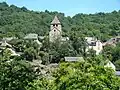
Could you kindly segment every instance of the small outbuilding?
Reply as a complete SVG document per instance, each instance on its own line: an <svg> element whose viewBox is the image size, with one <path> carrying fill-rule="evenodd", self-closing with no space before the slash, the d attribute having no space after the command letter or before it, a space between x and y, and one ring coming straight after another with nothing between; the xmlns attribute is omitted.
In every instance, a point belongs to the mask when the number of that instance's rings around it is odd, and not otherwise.
<svg viewBox="0 0 120 90"><path fill-rule="evenodd" d="M111 61L107 61L109 62L103 67L108 67L114 70L115 71L116 71L116 67L115 66Z"/></svg>
<svg viewBox="0 0 120 90"><path fill-rule="evenodd" d="M75 62L80 61L84 61L84 58L82 57L65 57L65 61L68 62Z"/></svg>
<svg viewBox="0 0 120 90"><path fill-rule="evenodd" d="M32 33L28 34L24 37L24 39L33 40L37 40L38 38L38 34Z"/></svg>

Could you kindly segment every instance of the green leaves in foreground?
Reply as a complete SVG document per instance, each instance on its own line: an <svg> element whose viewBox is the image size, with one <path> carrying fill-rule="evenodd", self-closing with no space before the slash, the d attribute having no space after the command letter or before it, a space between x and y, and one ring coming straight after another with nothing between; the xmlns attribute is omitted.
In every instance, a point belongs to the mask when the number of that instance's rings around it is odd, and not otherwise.
<svg viewBox="0 0 120 90"><path fill-rule="evenodd" d="M25 88L28 90L119 90L120 86L120 78L118 78L112 70L108 68L104 68L103 66L93 65L91 63L85 62L77 62L75 63L61 63L59 69L53 73L53 77L50 79L43 78L41 79L36 80L32 83L28 83L30 84Z"/></svg>
<svg viewBox="0 0 120 90"><path fill-rule="evenodd" d="M10 61L4 61L0 60L0 90L25 90L25 86L29 85L28 84L28 82L32 82L33 80L34 78L35 80L35 75L30 65L24 61L14 61L16 60Z"/></svg>
<svg viewBox="0 0 120 90"><path fill-rule="evenodd" d="M111 69L102 67L100 66L95 66L93 67L90 63L84 62L79 63L79 62L77 63L62 63L60 67L56 73L54 74L56 78L54 82L55 84L53 88L53 89L58 90L119 90L120 86L119 87L120 83L120 79L115 76L113 71Z"/></svg>

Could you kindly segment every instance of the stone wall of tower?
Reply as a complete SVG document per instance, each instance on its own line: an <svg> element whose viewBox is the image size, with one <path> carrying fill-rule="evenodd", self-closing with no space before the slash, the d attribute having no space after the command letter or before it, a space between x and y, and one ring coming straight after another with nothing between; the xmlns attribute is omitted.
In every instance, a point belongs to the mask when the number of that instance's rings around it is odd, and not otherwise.
<svg viewBox="0 0 120 90"><path fill-rule="evenodd" d="M52 31L49 32L49 38L50 42L54 42L54 41L62 39L61 38L61 32L52 30Z"/></svg>
<svg viewBox="0 0 120 90"><path fill-rule="evenodd" d="M56 28L61 32L62 32L62 28L60 24L56 24L52 25L52 23L50 29L51 31ZM54 25L55 25L55 26L54 27ZM56 26L57 25L59 26Z"/></svg>

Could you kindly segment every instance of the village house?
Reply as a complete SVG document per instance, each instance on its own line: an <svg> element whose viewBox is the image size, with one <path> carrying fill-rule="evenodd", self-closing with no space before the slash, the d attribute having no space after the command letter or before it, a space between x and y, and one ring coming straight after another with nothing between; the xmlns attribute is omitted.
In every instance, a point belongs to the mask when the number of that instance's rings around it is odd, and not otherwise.
<svg viewBox="0 0 120 90"><path fill-rule="evenodd" d="M1 40L8 42L13 41L11 40L19 39L16 37L5 37Z"/></svg>
<svg viewBox="0 0 120 90"><path fill-rule="evenodd" d="M113 69L115 71L116 71L116 67L115 66L111 61L107 61L107 64L103 67L107 67Z"/></svg>
<svg viewBox="0 0 120 90"><path fill-rule="evenodd" d="M38 39L39 38L38 34L32 33L29 34L28 34L23 38L26 40L32 40L38 44L38 46L39 44L41 48L42 44Z"/></svg>
<svg viewBox="0 0 120 90"><path fill-rule="evenodd" d="M87 51L89 51L89 49L92 49L96 51L96 55L98 55L102 52L103 48L103 45L101 41L100 43L100 40L95 39L97 38L91 37L85 37L87 44L86 52Z"/></svg>
<svg viewBox="0 0 120 90"><path fill-rule="evenodd" d="M12 57L13 56L19 56L21 55L17 53L12 47L13 46L9 44L4 40L0 42L0 52L1 52L6 49L6 50L10 51Z"/></svg>
<svg viewBox="0 0 120 90"><path fill-rule="evenodd" d="M110 45L115 46L117 45L115 44L120 42L120 36L118 36L113 38L112 38L107 41L103 43L103 46Z"/></svg>

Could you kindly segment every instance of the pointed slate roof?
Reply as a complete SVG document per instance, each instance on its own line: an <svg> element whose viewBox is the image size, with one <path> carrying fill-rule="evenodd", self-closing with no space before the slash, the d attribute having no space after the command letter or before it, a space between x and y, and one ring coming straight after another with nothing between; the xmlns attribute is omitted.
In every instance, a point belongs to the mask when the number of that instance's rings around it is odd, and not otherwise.
<svg viewBox="0 0 120 90"><path fill-rule="evenodd" d="M52 24L60 24L60 22L57 16L56 15L51 23Z"/></svg>

